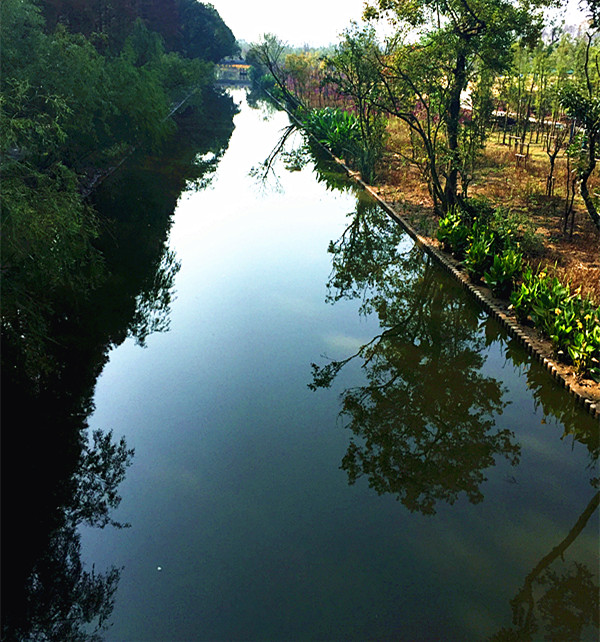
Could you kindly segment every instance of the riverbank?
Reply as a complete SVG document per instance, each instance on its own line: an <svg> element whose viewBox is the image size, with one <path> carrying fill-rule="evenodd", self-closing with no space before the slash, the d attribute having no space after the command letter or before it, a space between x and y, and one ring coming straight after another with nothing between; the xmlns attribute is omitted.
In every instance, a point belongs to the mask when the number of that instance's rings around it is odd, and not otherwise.
<svg viewBox="0 0 600 642"><path fill-rule="evenodd" d="M519 324L507 301L493 297L489 288L472 283L458 261L442 250L441 245L435 236L437 221L432 205L426 201L425 195L417 193L417 198L408 198L394 185L387 184L371 186L363 182L359 173L346 166L342 160L335 159L352 178L356 180L385 208L387 212L405 228L410 235L469 291L480 301L485 308L503 324L511 335L525 346L529 353L533 355L568 392L574 396L594 417L600 418L600 384L588 379L582 379L576 375L573 367L555 360L553 345L535 327ZM586 229L585 235L569 242L557 243L552 249L553 256L563 251L565 265L569 265L568 257L573 261L584 259L582 274L587 270L593 273L598 269L594 264L592 248L594 243L598 246L597 238L592 229ZM579 241L579 253L575 254L580 259L576 259L566 250ZM591 223L587 228L594 227Z"/></svg>
<svg viewBox="0 0 600 642"><path fill-rule="evenodd" d="M469 196L486 198L493 206L506 208L528 231L534 247L527 258L530 263L556 268L557 276L564 282L571 282L573 290L580 288L583 296L588 296L600 306L600 233L591 220L579 193L574 200L573 209L574 214L572 233L570 219L565 233L564 227L566 159L562 157L556 160L555 169L556 179L552 197L546 194L548 159L541 143L531 143L527 165L517 168L515 154L508 146L498 143L492 134L480 159L478 169L469 187ZM399 148L402 141L391 138L379 170L377 189L384 199L389 202L424 235L435 239L438 223L427 187L416 167L409 165L390 148ZM592 193L600 190L600 178L597 173L591 177Z"/></svg>
<svg viewBox="0 0 600 642"><path fill-rule="evenodd" d="M552 344L533 326L520 324L510 307L508 301L496 298L486 286L472 283L458 261L442 250L436 235L438 220L425 184L420 180L414 168L412 176L399 177L393 174L389 148L386 160L382 165L388 169L381 174L377 185L369 185L362 180L359 172L352 169L323 145L317 141L320 146L355 180L378 201L381 205L411 236L420 245L448 271L495 317L503 324L511 336L520 342L579 403L594 417L600 419L600 383L580 377L572 366L558 361L555 356ZM536 233L544 247L540 254L556 257L554 264L558 266L561 257L559 273L563 280L572 282L574 288L580 287L583 294L590 296L597 304L600 299L600 258L596 249L600 246L600 236L590 220L580 214L581 227L577 236L573 233L570 237ZM299 127L303 126L294 115L273 96L269 94L270 98L286 111ZM551 225L549 218L545 217L547 233ZM572 251L573 243L579 252ZM402 167L407 170L406 163L400 163ZM522 172L515 175L523 179ZM572 278L579 273L580 279Z"/></svg>

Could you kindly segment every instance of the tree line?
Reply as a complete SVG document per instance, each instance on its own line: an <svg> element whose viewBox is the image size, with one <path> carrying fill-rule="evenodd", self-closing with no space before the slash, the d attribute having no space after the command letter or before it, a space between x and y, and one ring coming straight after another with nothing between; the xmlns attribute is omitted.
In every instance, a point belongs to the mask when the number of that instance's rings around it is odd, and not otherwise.
<svg viewBox="0 0 600 642"><path fill-rule="evenodd" d="M254 81L276 90L288 103L306 113L326 107L352 113L361 136L338 150L354 161L367 181L373 180L384 149L387 123L395 119L403 124L410 142L409 150L399 150L409 162L418 166L429 188L436 212L441 216L463 203L477 167L477 161L495 124L527 144L529 136L544 134L551 163L557 149L567 149L572 160L573 180L578 187L591 220L600 228L597 198L588 185L596 165L600 126L599 3L595 0L582 1L588 15L584 30L575 36L555 24L544 24L544 11L561 6L561 1L544 0L528 3L514 3L507 0L420 0L412 3L378 0L366 8L363 24L354 24L342 34L333 51L324 55L290 53L274 35L267 35L249 51L248 59L254 64ZM382 20L393 24L391 35L381 42L373 25ZM336 120L332 125L334 130L341 124Z"/></svg>
<svg viewBox="0 0 600 642"><path fill-rule="evenodd" d="M156 149L176 127L172 107L190 95L189 105L201 113L214 89L214 62L237 51L236 39L213 6L192 0L2 0L1 9L2 74L0 78L0 170L2 174L1 250L3 339L22 345L30 363L40 359L39 343L48 339L45 317L51 313L55 299L96 287L103 278L102 257L94 242L101 224L84 196L98 175L115 166L134 146Z"/></svg>

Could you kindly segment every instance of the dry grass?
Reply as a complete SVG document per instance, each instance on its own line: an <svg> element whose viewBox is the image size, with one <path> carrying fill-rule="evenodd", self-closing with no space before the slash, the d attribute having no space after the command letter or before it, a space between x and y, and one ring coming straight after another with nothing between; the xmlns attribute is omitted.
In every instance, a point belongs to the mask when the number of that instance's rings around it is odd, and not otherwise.
<svg viewBox="0 0 600 642"><path fill-rule="evenodd" d="M529 156L523 167L517 167L515 151L498 142L498 136L494 134L490 138L479 162L475 178L469 187L469 196L487 197L493 204L521 214L540 237L540 249L538 255L528 257L531 263L556 266L560 277L600 305L600 234L588 215L580 195L575 197L573 235L563 231L565 206L567 166L564 154L560 154L556 161L554 173L555 185L553 196L546 196L546 181L550 166L548 157L541 143L530 143ZM405 158L411 156L410 139L405 127L396 121L390 125L388 147L380 168L377 189L382 196L400 210L421 233L434 238L437 222L426 183L419 170ZM600 177L597 169L588 182L591 193L600 193Z"/></svg>

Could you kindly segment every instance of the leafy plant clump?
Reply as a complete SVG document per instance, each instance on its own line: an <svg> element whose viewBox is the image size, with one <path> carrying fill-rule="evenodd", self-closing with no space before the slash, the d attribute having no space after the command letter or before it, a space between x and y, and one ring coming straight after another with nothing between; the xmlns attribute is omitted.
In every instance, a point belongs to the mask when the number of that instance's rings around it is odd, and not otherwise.
<svg viewBox="0 0 600 642"><path fill-rule="evenodd" d="M385 121L381 119L372 123L370 134L366 135L360 120L354 113L338 108L327 107L320 109L311 110L300 116L304 126L319 142L328 147L335 156L345 159L347 163L358 168L363 179L368 183L373 183L375 176L375 167L380 158L383 147L383 138L385 131Z"/></svg>
<svg viewBox="0 0 600 642"><path fill-rule="evenodd" d="M464 208L453 207L439 222L437 237L444 249L463 262L464 267L472 281L480 282L483 278L495 297L510 299L511 305L519 322L533 324L550 340L559 359L573 365L578 376L588 376L600 382L600 308L594 306L590 299L581 297L579 292L572 293L569 284L564 284L555 276L543 271L534 272L530 266L523 267L523 255L513 227L518 221L503 211L491 210L480 202Z"/></svg>
<svg viewBox="0 0 600 642"><path fill-rule="evenodd" d="M328 147L334 155L341 157L352 155L360 143L360 129L358 120L352 113L336 108L326 107L322 109L308 111L303 118L303 123L307 130L314 135L317 140Z"/></svg>
<svg viewBox="0 0 600 642"><path fill-rule="evenodd" d="M444 250L451 252L457 259L462 260L465 256L471 239L472 231L471 227L465 222L463 212L458 208L451 208L447 214L440 220L437 235L438 240L442 243Z"/></svg>
<svg viewBox="0 0 600 642"><path fill-rule="evenodd" d="M501 222L505 220L507 214L502 210L495 210L482 200L469 199L462 207L457 206L450 209L446 216L440 219L438 228L437 237L441 242L444 249L450 252L459 260L464 260L464 266L471 279L475 282L479 282L492 265L494 256L519 244L511 230L506 228Z"/></svg>
<svg viewBox="0 0 600 642"><path fill-rule="evenodd" d="M513 289L516 280L521 271L522 261L522 254L514 249L510 248L499 255L495 255L489 271L485 273L485 280L495 297L508 298Z"/></svg>
<svg viewBox="0 0 600 642"><path fill-rule="evenodd" d="M543 271L535 272L528 266L524 271L521 284L510 296L511 305L519 321L524 323L530 321L541 330L544 335L551 340L556 353L561 360L572 364L579 376L589 376L600 383L600 307L595 307L589 298L582 298L578 292L572 293L568 284L562 284L556 276Z"/></svg>
<svg viewBox="0 0 600 642"><path fill-rule="evenodd" d="M487 270L491 267L493 259L492 248L493 240L490 235L485 234L477 238L474 238L469 248L467 249L464 264L467 272L472 281L476 283L480 282Z"/></svg>

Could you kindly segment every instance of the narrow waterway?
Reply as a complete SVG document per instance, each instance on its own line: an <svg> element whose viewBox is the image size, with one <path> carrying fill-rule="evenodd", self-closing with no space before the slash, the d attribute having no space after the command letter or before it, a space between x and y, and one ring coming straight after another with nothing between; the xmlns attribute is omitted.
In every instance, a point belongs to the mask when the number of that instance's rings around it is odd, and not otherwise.
<svg viewBox="0 0 600 642"><path fill-rule="evenodd" d="M123 501L113 516L130 528L82 529L82 558L88 568L123 567L106 640L122 641L213 640L460 640L598 639L598 597L597 424L584 412L371 202L304 149L302 135L292 134L270 168L261 167L289 123L285 114L247 105L242 90L233 93L241 105L229 145L208 185L189 184L179 198L169 236L175 297L170 304L169 331L148 334L143 348L132 337L114 349L97 382L90 427L124 435L135 456L119 491Z"/></svg>

